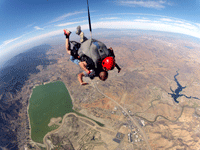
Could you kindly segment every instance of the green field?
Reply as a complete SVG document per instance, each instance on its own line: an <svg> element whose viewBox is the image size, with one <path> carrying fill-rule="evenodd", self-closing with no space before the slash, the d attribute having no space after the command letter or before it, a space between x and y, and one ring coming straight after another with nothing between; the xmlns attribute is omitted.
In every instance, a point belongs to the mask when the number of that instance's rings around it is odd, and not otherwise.
<svg viewBox="0 0 200 150"><path fill-rule="evenodd" d="M29 115L31 127L31 137L33 141L43 143L43 138L48 132L53 130L57 128L55 127L48 127L48 123L49 123L51 118L63 117L66 113L73 112L72 107L73 107L71 99L67 89L62 81L57 81L57 82L53 82L45 85L40 85L33 89L33 92L29 102Z"/></svg>
<svg viewBox="0 0 200 150"><path fill-rule="evenodd" d="M86 117L86 116L75 111L71 108L73 107L71 99L67 89L64 83L60 81L56 81L58 82L54 82L44 85L40 85L33 89L33 92L31 97L29 101L29 112L28 110L30 120L31 128L31 136L32 140L36 142L43 143L43 137L49 132L58 128L58 126L54 126L48 127L51 118L63 117L66 113L73 112L77 114L78 115ZM90 118L90 119L94 121L101 126L105 126L103 124Z"/></svg>

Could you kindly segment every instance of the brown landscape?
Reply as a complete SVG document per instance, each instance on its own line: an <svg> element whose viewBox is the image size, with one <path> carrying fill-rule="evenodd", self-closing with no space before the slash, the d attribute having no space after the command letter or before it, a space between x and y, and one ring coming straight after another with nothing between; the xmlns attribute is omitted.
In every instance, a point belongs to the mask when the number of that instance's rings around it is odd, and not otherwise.
<svg viewBox="0 0 200 150"><path fill-rule="evenodd" d="M74 114L66 115L61 124L59 118L54 118L50 125L56 124L60 126L57 130L47 134L44 139L47 142L41 145L30 140L29 129L23 130L19 132L19 138L26 137L21 140L21 146L27 149L31 145L33 149L67 149L72 149L115 150L150 149L155 150L159 149L164 150L189 149L194 150L198 149L200 142L199 138L200 134L200 74L200 45L188 39L171 37L159 35L140 34L132 33L131 35L123 33L125 36L116 36L112 38L99 37L98 40L104 42L107 46L113 48L116 56L116 61L122 69L120 73L117 73L117 68L109 72L109 76L107 80L103 82L96 78L92 80L85 78L83 79L90 84L83 86L80 85L77 79L77 74L82 71L80 67L70 61L69 56L65 50L65 44L59 45L51 45L52 49L48 53L50 58L55 58L58 60L56 64L49 65L45 70L40 66L37 67L42 71L37 74L32 74L24 86L21 93L25 97L30 97L33 87L44 83L59 80L63 81L67 88L71 96L73 103L73 109L89 117L102 123L106 126L101 127L90 120L85 119ZM27 125L27 104L26 100L19 114L21 121L21 129L25 129ZM175 102L173 95L176 96L179 103ZM182 91L177 92L178 87L182 87ZM27 138L29 142L27 147L25 143ZM70 136L64 137L63 133ZM64 147L58 147L59 144Z"/></svg>

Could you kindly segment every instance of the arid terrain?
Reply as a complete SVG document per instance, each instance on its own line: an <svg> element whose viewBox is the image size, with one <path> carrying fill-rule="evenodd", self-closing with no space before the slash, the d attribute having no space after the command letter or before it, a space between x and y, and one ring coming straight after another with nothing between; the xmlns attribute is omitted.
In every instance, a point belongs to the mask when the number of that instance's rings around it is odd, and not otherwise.
<svg viewBox="0 0 200 150"><path fill-rule="evenodd" d="M31 90L34 86L48 82L59 80L64 82L71 96L75 110L106 125L102 128L90 120L79 117L74 114L67 115L60 122L60 118L53 118L49 125L57 124L59 128L46 135L44 139L45 143L41 145L33 142L28 138L28 145L24 144L27 149L61 149L70 149L117 150L148 149L157 150L170 149L168 150L185 149L198 149L200 142L199 138L200 134L200 129L199 125L200 121L200 59L200 45L187 38L180 38L159 33L153 34L142 32L141 33L124 31L116 31L110 33L110 38L97 33L95 38L103 42L108 46L113 48L116 56L116 61L122 69L120 73L117 73L117 68L109 72L109 76L107 80L103 82L96 78L93 80L86 78L83 79L90 84L83 86L80 85L77 79L77 74L82 71L80 67L70 61L69 56L65 50L65 44L57 45L52 45L52 49L48 52L50 59L56 58L58 63L50 64L45 68L38 66L40 72L36 74L32 74L26 82L22 91L28 95L31 94ZM28 117L23 111L20 116Z"/></svg>

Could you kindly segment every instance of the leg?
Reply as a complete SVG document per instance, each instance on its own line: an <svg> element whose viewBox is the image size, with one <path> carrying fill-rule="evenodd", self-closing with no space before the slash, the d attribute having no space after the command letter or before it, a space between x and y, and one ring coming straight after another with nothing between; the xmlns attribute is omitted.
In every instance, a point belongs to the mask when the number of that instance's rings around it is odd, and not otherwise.
<svg viewBox="0 0 200 150"><path fill-rule="evenodd" d="M80 61L81 60L76 59L72 56L70 56L70 60L74 63L78 65L79 65Z"/></svg>
<svg viewBox="0 0 200 150"><path fill-rule="evenodd" d="M84 34L81 30L81 26L78 26L77 29L76 34L80 36L80 42L82 43L86 41L87 40L88 40L84 35Z"/></svg>
<svg viewBox="0 0 200 150"><path fill-rule="evenodd" d="M82 31L80 34L80 42L82 43L86 41L87 40L88 40L84 35L84 33Z"/></svg>

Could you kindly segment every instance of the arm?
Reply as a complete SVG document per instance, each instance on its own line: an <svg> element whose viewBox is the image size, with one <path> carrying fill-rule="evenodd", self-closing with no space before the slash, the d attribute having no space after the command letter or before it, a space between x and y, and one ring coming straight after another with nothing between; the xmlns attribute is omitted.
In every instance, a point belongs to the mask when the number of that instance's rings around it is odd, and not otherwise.
<svg viewBox="0 0 200 150"><path fill-rule="evenodd" d="M111 55L115 58L114 52L112 48L113 47L109 47L110 51L111 51ZM121 68L117 65L119 64L115 63L115 66L118 70L118 74L121 70Z"/></svg>
<svg viewBox="0 0 200 150"><path fill-rule="evenodd" d="M110 48L109 46L110 54L114 59L115 57L114 52L111 46Z"/></svg>
<svg viewBox="0 0 200 150"><path fill-rule="evenodd" d="M64 32L65 37L66 35L66 50L69 55L71 55L71 53L70 48L71 50L69 42L69 37L71 33L69 30L65 29L63 30Z"/></svg>
<svg viewBox="0 0 200 150"><path fill-rule="evenodd" d="M78 80L81 85L85 85L89 83L83 82L83 76L85 76L83 72L81 73L79 73L78 76Z"/></svg>
<svg viewBox="0 0 200 150"><path fill-rule="evenodd" d="M79 65L88 75L90 72L86 67L87 63L84 61L82 62L80 62Z"/></svg>
<svg viewBox="0 0 200 150"><path fill-rule="evenodd" d="M121 68L117 65L119 64L115 63L115 66L118 70L118 74L121 70Z"/></svg>
<svg viewBox="0 0 200 150"><path fill-rule="evenodd" d="M69 55L71 55L71 52L69 44L69 38L66 38L66 50Z"/></svg>

